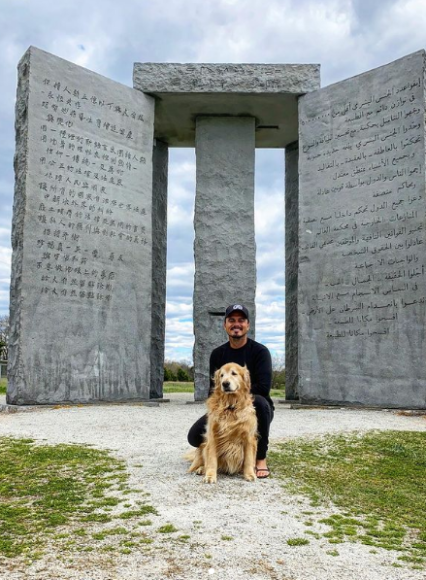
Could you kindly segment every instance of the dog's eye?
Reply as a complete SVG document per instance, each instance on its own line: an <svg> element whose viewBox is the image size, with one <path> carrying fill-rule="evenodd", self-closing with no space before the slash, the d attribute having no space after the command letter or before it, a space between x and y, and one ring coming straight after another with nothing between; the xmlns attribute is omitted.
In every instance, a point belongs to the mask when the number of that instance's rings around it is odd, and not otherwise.
<svg viewBox="0 0 426 580"><path fill-rule="evenodd" d="M238 374L234 371L233 370L231 374L234 376L235 376Z"/></svg>

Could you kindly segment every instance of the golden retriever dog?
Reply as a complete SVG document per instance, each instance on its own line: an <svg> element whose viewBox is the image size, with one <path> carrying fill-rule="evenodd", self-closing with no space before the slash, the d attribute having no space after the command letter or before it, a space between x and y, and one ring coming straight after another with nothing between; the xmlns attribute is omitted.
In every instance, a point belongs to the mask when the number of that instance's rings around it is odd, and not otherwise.
<svg viewBox="0 0 426 580"><path fill-rule="evenodd" d="M212 394L207 401L207 423L205 441L195 452L195 456L189 471L204 475L204 483L216 483L218 472L229 474L243 473L243 477L248 481L256 481L255 467L257 446L257 420L250 389L250 376L247 368L234 363L228 363L215 372L214 378L215 386Z"/></svg>

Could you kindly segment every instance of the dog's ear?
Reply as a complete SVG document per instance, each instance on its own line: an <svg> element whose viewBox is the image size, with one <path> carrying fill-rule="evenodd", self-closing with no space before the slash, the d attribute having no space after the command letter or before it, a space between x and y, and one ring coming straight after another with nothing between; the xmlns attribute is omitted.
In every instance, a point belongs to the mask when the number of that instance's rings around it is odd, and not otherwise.
<svg viewBox="0 0 426 580"><path fill-rule="evenodd" d="M247 389L250 393L251 387L251 383L250 374L248 369L246 365L245 364L243 368L244 370L244 382L247 387Z"/></svg>
<svg viewBox="0 0 426 580"><path fill-rule="evenodd" d="M214 376L214 381L215 389L219 388L220 390L220 369L219 369L215 371Z"/></svg>

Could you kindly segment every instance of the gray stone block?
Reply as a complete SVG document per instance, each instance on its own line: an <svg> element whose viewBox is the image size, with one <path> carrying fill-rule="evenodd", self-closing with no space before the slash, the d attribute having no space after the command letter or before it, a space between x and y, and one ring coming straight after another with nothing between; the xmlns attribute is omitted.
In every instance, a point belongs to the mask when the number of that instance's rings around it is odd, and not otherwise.
<svg viewBox="0 0 426 580"><path fill-rule="evenodd" d="M201 115L232 116L251 116L256 118L256 131L255 135L256 147L284 147L298 138L297 112L297 97L320 87L320 66L315 64L214 64L134 63L134 87L157 98L155 118L155 136L171 146L182 147L193 147L195 143L195 118Z"/></svg>
<svg viewBox="0 0 426 580"><path fill-rule="evenodd" d="M135 87L149 93L251 93L255 94L276 93L292 93L296 95L318 89L320 70L319 64L248 64L225 63L221 64L209 63L134 63L134 75Z"/></svg>
<svg viewBox="0 0 426 580"><path fill-rule="evenodd" d="M20 63L16 111L17 146L15 160L16 181L12 235L11 330L7 403L18 404L142 399L149 397L150 387L152 272L152 158L154 99L33 47L27 51Z"/></svg>
<svg viewBox="0 0 426 580"><path fill-rule="evenodd" d="M254 221L254 155L255 151L254 132L255 122L253 118L229 118L199 117L197 121L196 158L195 244L194 326L195 340L194 355L195 377L195 400L205 399L209 389L209 359L212 350L228 340L223 328L225 308L232 303L244 303L250 311L251 334L254 338L255 324L255 295L256 283Z"/></svg>
<svg viewBox="0 0 426 580"><path fill-rule="evenodd" d="M298 307L299 311L299 396L303 402L337 402L375 406L420 408L426 406L426 358L424 354L426 318L425 268L426 264L425 241L425 52L420 51L385 66L304 96L300 100L300 238Z"/></svg>
<svg viewBox="0 0 426 580"><path fill-rule="evenodd" d="M156 140L153 151L153 197L152 202L153 206L152 213L152 302L151 347L151 381L150 398L163 398L164 366L165 332L166 288L167 256L167 194L168 172L168 145Z"/></svg>
<svg viewBox="0 0 426 580"><path fill-rule="evenodd" d="M299 186L298 163L299 154L298 141L286 147L285 153L285 291L286 297L285 320L285 357L286 383L285 394L287 399L292 400L297 399L298 393L298 305L297 301L298 293L299 245Z"/></svg>

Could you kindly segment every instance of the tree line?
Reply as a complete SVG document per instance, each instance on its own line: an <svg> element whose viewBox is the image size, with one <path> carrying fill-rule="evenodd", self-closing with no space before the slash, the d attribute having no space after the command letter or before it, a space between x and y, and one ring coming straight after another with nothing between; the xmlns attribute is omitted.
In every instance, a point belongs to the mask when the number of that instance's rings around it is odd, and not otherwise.
<svg viewBox="0 0 426 580"><path fill-rule="evenodd" d="M192 382L194 379L194 367L187 364L187 363L176 361L165 361L164 366L164 382Z"/></svg>
<svg viewBox="0 0 426 580"><path fill-rule="evenodd" d="M164 364L164 382L194 382L194 367L184 362L167 360ZM285 368L284 357L274 356L272 361L273 365L272 380L272 389L285 389Z"/></svg>

